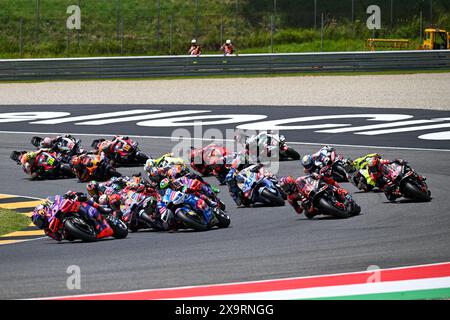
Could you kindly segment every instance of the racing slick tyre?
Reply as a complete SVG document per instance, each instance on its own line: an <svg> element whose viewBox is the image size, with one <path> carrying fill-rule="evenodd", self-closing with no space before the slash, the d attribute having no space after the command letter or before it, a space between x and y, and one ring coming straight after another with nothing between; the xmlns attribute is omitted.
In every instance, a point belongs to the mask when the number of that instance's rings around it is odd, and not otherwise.
<svg viewBox="0 0 450 320"><path fill-rule="evenodd" d="M106 218L106 219L109 225L112 229L114 233L113 237L117 239L123 239L127 237L128 233L128 228L126 224L122 221L116 218L110 217Z"/></svg>
<svg viewBox="0 0 450 320"><path fill-rule="evenodd" d="M301 156L300 155L297 151L290 147L286 150L286 153L287 157L292 159L293 160L298 161L296 160L300 160Z"/></svg>
<svg viewBox="0 0 450 320"><path fill-rule="evenodd" d="M64 177L68 177L73 178L75 177L75 175L69 164L63 163L61 163L59 167L60 174Z"/></svg>
<svg viewBox="0 0 450 320"><path fill-rule="evenodd" d="M323 211L324 214L328 214L340 219L342 219L349 218L351 214L346 210L333 205L330 201L322 197L319 201L319 206L321 210L319 211Z"/></svg>
<svg viewBox="0 0 450 320"><path fill-rule="evenodd" d="M219 222L218 225L219 228L228 228L230 224L231 221L228 215L223 212L223 211L219 209L219 210L216 211L215 214Z"/></svg>
<svg viewBox="0 0 450 320"><path fill-rule="evenodd" d="M354 203L353 202L353 206L351 214L354 216L356 216L360 214L361 212L361 208L358 204Z"/></svg>
<svg viewBox="0 0 450 320"><path fill-rule="evenodd" d="M81 219L76 217L68 219L64 221L64 227L66 232L72 236L72 238L79 239L86 242L94 242L98 240L96 236L95 230Z"/></svg>
<svg viewBox="0 0 450 320"><path fill-rule="evenodd" d="M416 186L410 182L406 182L404 186L404 192L406 197L409 198L423 202L427 202L431 201L431 198L430 193L427 189L427 192L424 192L421 190Z"/></svg>
<svg viewBox="0 0 450 320"><path fill-rule="evenodd" d="M284 206L285 204L285 202L281 194L278 193L277 196L266 189L262 191L261 196L262 197L268 200L272 206Z"/></svg>
<svg viewBox="0 0 450 320"><path fill-rule="evenodd" d="M200 217L194 212L193 211L189 211L187 212L182 210L178 210L176 213L177 218L181 220L186 228L191 229L193 229L199 231L206 231L208 228L208 226L202 222Z"/></svg>

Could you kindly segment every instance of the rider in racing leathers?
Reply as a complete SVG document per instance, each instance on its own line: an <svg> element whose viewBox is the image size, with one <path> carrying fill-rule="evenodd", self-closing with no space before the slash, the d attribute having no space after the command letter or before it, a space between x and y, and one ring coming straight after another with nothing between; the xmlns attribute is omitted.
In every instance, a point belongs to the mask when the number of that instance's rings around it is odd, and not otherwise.
<svg viewBox="0 0 450 320"><path fill-rule="evenodd" d="M39 149L41 150L28 152L21 156L20 161L22 165L23 170L26 174L30 175L33 179L38 177L39 176L38 169L38 165L36 162L37 158L43 153L46 153L51 151L48 149Z"/></svg>
<svg viewBox="0 0 450 320"><path fill-rule="evenodd" d="M218 190L207 183L198 175L194 173L189 174L184 176L176 179L172 179L166 178L161 181L160 185L160 189L163 190L169 188L175 191L180 191L184 193L192 194L199 198L203 200L211 207L216 207L219 205L211 199L215 194Z"/></svg>
<svg viewBox="0 0 450 320"><path fill-rule="evenodd" d="M41 148L45 148L57 151L57 144L61 138L67 138L72 140L76 140L75 139L72 135L68 134L66 134L62 136L57 136L54 138L50 137L46 137L40 142L40 146Z"/></svg>
<svg viewBox="0 0 450 320"><path fill-rule="evenodd" d="M262 175L274 182L276 184L278 183L276 177L271 173L263 169L263 164L260 163L255 165L250 166L238 172L235 168L231 168L229 172L226 177L226 181L228 186L230 195L236 203L238 207L243 206L250 205L251 200L247 198L240 188L239 189L238 183L244 183L248 177L252 173L257 173L258 175Z"/></svg>
<svg viewBox="0 0 450 320"><path fill-rule="evenodd" d="M62 197L65 199L70 199L75 202L72 206L71 210L94 222L95 227L97 234L97 238L99 239L112 236L114 233L112 229L102 215L108 213L105 209L84 194L71 191L69 191ZM58 241L62 241L63 237L61 232L62 222L60 215L60 212L54 212L51 209L51 202L47 201L46 203L37 207L34 212L32 219L35 225L44 230L49 236Z"/></svg>

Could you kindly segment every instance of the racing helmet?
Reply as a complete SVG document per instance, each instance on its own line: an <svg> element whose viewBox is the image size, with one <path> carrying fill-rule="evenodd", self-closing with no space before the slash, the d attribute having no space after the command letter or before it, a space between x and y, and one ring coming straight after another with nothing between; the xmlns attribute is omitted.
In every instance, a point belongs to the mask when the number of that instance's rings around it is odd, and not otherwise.
<svg viewBox="0 0 450 320"><path fill-rule="evenodd" d="M308 170L312 168L314 163L313 159L311 155L306 155L302 158L301 163L304 168Z"/></svg>
<svg viewBox="0 0 450 320"><path fill-rule="evenodd" d="M171 197L171 202L175 205L181 204L184 203L186 195L184 194L186 193L179 192L175 192Z"/></svg>
<svg viewBox="0 0 450 320"><path fill-rule="evenodd" d="M104 194L101 196L100 197L98 203L101 205L108 205L109 203L109 199L108 195Z"/></svg>
<svg viewBox="0 0 450 320"><path fill-rule="evenodd" d="M90 195L92 196L96 194L98 190L99 184L97 181L93 180L87 184L87 190L89 194Z"/></svg>
<svg viewBox="0 0 450 320"><path fill-rule="evenodd" d="M151 168L156 167L156 163L155 159L148 159L145 164L144 168L146 172L150 172Z"/></svg>
<svg viewBox="0 0 450 320"><path fill-rule="evenodd" d="M71 165L76 168L77 167L79 167L81 163L81 158L78 156L74 156L71 160Z"/></svg>
<svg viewBox="0 0 450 320"><path fill-rule="evenodd" d="M295 186L295 181L293 177L289 176L285 177L282 177L280 180L279 184L282 189L285 193L290 194L293 192L294 192Z"/></svg>
<svg viewBox="0 0 450 320"><path fill-rule="evenodd" d="M165 189L169 188L170 182L171 181L167 178L163 178L165 179L162 179L159 186L161 190L165 190Z"/></svg>
<svg viewBox="0 0 450 320"><path fill-rule="evenodd" d="M44 229L48 226L48 222L46 208L45 204L40 204L42 205L37 206L34 211L32 216L31 219L34 225L40 229Z"/></svg>

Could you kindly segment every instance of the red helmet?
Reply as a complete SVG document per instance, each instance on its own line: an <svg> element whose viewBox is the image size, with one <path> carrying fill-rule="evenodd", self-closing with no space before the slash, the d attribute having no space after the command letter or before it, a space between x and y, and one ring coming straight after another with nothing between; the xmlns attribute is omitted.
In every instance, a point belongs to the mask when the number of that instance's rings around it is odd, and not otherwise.
<svg viewBox="0 0 450 320"><path fill-rule="evenodd" d="M294 178L290 176L286 176L288 177L282 177L279 182L280 186L285 193L290 194L294 192L296 187Z"/></svg>
<svg viewBox="0 0 450 320"><path fill-rule="evenodd" d="M81 163L81 158L77 156L75 156L71 159L71 163L73 167L76 167L80 165Z"/></svg>

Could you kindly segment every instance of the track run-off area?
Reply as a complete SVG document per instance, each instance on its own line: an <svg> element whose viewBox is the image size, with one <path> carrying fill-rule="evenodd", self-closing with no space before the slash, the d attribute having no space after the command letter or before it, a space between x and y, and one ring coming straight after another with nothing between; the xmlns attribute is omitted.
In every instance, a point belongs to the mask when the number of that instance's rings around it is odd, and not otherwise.
<svg viewBox="0 0 450 320"><path fill-rule="evenodd" d="M289 205L279 208L236 208L225 187L220 187L222 200L226 203L231 220L231 228L204 232L181 231L172 233L146 231L131 233L125 240L106 240L95 243L59 242L46 238L0 246L0 299L37 298L200 286L284 279L366 271L370 267L384 269L450 262L450 204L448 200L450 167L450 112L414 109L252 106L152 105L45 105L33 106L11 105L0 108L0 174L0 193L42 198L69 190L85 191L85 184L72 179L60 180L31 181L9 157L12 150L31 150L31 136L70 133L82 139L83 145L88 148L92 140L117 134L128 135L138 141L143 152L155 157L171 151L180 142L171 140L172 136L194 137L196 142L220 136L228 140L227 129L260 130L278 130L286 136L288 142L302 155L314 152L327 143L335 145L338 153L350 158L355 158L371 152L377 152L390 159L407 159L413 168L427 177L433 198L429 204L406 201L388 202L383 193L362 193L349 184L344 184L362 208L362 214L344 221L320 217L310 220L296 214ZM297 177L303 174L299 161L281 162L276 176L292 175ZM73 265L81 267L81 289L70 290L67 286L68 268ZM441 279L440 284L447 284L449 264L443 264L427 278ZM118 168L122 174L144 173L143 168ZM395 282L421 280L415 279L392 278ZM422 290L438 289L424 284ZM223 292L214 291L211 295L223 296ZM215 178L206 178L210 183L216 184ZM355 294L371 294L363 290ZM288 298L306 297L300 294Z"/></svg>

